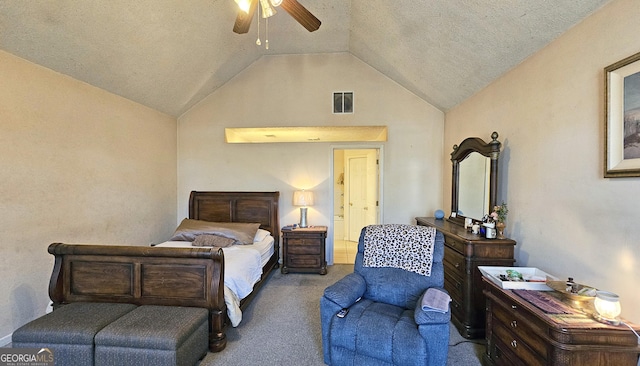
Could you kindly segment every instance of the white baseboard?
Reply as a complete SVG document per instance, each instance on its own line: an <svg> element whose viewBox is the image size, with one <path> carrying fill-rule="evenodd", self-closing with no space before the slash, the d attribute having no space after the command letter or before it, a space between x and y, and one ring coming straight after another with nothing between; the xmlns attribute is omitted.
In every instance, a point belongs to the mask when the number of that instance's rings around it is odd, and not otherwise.
<svg viewBox="0 0 640 366"><path fill-rule="evenodd" d="M4 347L12 343L12 334L10 334L4 337L0 338L0 347Z"/></svg>

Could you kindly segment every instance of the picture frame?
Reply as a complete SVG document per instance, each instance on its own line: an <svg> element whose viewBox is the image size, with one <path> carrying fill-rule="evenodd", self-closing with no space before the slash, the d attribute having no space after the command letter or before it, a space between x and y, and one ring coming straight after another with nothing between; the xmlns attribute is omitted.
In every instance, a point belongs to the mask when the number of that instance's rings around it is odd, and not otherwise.
<svg viewBox="0 0 640 366"><path fill-rule="evenodd" d="M630 177L640 177L640 53L638 53L605 67L605 130L604 161L604 178Z"/></svg>

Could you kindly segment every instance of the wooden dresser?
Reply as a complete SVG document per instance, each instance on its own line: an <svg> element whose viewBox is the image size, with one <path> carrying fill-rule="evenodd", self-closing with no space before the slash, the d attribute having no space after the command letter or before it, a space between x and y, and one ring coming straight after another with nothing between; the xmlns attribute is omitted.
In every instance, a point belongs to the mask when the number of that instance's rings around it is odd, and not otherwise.
<svg viewBox="0 0 640 366"><path fill-rule="evenodd" d="M325 254L327 230L327 226L317 226L305 228L282 228L282 235L283 240L282 251L283 265L281 268L281 273L298 272L315 272L323 275L327 273L326 254Z"/></svg>
<svg viewBox="0 0 640 366"><path fill-rule="evenodd" d="M514 247L516 242L510 239L490 239L468 232L461 226L443 219L439 220L432 217L416 217L417 225L434 227L443 233L445 240L445 256L444 260L445 282L445 288L449 293L452 299L451 305L452 321L464 338L483 338L485 334L485 298L483 294L482 274L476 267L481 266L514 266Z"/></svg>
<svg viewBox="0 0 640 366"><path fill-rule="evenodd" d="M485 292L487 299L487 351L483 358L484 364L491 365L536 365L559 366L571 365L588 366L637 366L640 352L637 339L631 330L624 325L616 326L605 325L594 320L588 315L578 310L573 311L557 291L544 292L545 296L562 301L564 314L548 314L511 290L505 290L485 279Z"/></svg>

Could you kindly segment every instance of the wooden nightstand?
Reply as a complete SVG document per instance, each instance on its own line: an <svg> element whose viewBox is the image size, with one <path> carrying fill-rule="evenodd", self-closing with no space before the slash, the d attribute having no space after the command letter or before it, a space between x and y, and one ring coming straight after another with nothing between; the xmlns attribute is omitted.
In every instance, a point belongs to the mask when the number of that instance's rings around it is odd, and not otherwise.
<svg viewBox="0 0 640 366"><path fill-rule="evenodd" d="M283 265L280 271L285 274L291 272L315 272L323 275L327 273L325 253L327 229L324 225L305 228L297 228L293 229L288 227L282 228L282 247Z"/></svg>

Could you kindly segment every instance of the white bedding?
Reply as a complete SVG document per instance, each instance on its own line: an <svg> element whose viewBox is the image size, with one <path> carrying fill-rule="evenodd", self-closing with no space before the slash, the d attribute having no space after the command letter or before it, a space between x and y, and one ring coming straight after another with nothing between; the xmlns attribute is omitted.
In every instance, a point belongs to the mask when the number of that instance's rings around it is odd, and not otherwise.
<svg viewBox="0 0 640 366"><path fill-rule="evenodd" d="M222 248L225 260L224 283L224 296L228 314L234 328L242 321L242 313L239 306L241 300L250 294L256 282L260 280L262 273L262 268L268 261L274 252L274 237L269 235L261 241L250 245L235 245L228 247ZM178 247L189 248L193 247L190 242L180 241L169 241L156 245L158 247Z"/></svg>

